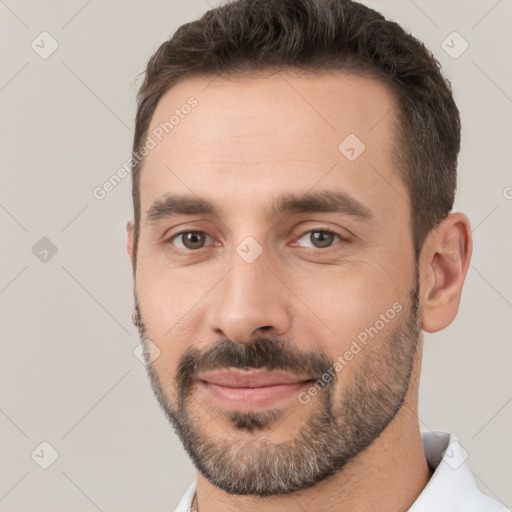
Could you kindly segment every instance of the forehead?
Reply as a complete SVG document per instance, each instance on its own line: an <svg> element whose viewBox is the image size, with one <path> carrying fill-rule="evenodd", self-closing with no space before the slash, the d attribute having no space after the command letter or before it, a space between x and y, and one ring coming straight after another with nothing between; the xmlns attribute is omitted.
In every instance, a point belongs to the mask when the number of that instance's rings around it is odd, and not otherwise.
<svg viewBox="0 0 512 512"><path fill-rule="evenodd" d="M326 189L343 187L349 194L375 196L390 193L389 184L405 198L407 192L394 167L392 156L395 142L396 116L393 98L385 86L377 80L343 72L317 74L281 71L251 76L221 77L198 77L180 82L161 98L153 115L148 132L155 145L145 157L140 180L141 208L143 215L157 198L170 193L187 193L212 198L224 190L224 208L256 205L271 193L303 192L316 186Z"/></svg>

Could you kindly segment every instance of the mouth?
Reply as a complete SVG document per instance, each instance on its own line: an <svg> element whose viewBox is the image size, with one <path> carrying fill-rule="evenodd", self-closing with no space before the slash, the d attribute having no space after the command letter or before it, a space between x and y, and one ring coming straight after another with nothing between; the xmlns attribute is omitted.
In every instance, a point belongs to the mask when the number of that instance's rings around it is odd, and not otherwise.
<svg viewBox="0 0 512 512"><path fill-rule="evenodd" d="M231 369L208 372L201 375L199 379L200 387L210 400L227 409L252 410L256 408L265 408L278 402L295 395L304 387L310 384L314 380L307 377L299 377L284 372L257 370L252 369L247 371L231 368Z"/></svg>

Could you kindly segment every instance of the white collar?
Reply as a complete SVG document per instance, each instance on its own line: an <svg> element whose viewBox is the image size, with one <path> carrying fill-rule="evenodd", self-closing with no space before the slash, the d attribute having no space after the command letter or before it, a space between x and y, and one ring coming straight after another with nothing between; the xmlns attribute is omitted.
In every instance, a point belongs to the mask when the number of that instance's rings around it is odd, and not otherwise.
<svg viewBox="0 0 512 512"><path fill-rule="evenodd" d="M459 443L455 435L442 432L422 432L422 439L428 464L434 472L427 485L409 510L411 512L507 512L508 510L505 506L480 492L465 461L468 457L468 453Z"/></svg>

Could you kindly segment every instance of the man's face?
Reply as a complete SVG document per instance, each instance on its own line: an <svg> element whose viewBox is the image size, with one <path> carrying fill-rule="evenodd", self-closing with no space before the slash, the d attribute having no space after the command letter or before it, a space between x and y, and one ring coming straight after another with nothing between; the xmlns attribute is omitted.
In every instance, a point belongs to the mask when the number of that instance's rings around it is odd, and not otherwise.
<svg viewBox="0 0 512 512"><path fill-rule="evenodd" d="M341 468L375 440L395 416L406 395L419 335L417 279L410 225L408 193L392 161L396 120L392 97L378 81L342 73L315 76L281 73L248 79L189 79L175 86L159 102L148 132L158 144L146 156L140 180L141 213L135 286L141 338L146 338L146 358L159 349L159 355L148 368L154 392L197 468L212 483L230 493L266 496L291 492L313 485ZM179 109L179 121L162 136L162 125ZM193 109L182 107L192 95L198 103ZM188 195L187 204L175 200Z"/></svg>

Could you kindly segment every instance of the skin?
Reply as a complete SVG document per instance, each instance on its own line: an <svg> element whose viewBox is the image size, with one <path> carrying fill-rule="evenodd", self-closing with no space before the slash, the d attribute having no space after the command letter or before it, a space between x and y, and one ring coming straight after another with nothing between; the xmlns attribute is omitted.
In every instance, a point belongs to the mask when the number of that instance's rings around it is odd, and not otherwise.
<svg viewBox="0 0 512 512"><path fill-rule="evenodd" d="M242 345L260 335L284 340L302 355L316 349L333 361L348 350L352 341L396 302L404 306L403 312L387 323L380 338L359 353L340 373L332 387L334 403L338 404L372 355L384 353L383 334L404 323L416 270L411 232L408 191L392 162L396 121L394 98L379 81L341 72L317 75L279 71L251 77L186 79L167 92L158 103L149 132L165 121L193 95L199 104L146 156L140 182L141 219L134 287L144 325L144 334L161 352L150 368L161 380L166 402L176 405L178 398L174 384L182 355L192 347L204 352L224 338ZM307 488L292 493L265 497L236 495L223 491L197 471L198 506L201 511L283 511L407 510L432 477L424 456L417 414L421 350L421 335L417 350L402 407L380 435L340 471ZM435 333L450 324L455 318L472 248L470 224L466 216L453 212L426 238L419 259L420 328ZM259 452L264 443L282 443L291 440L319 410L320 397L306 405L293 398L281 402L279 419L263 432L236 429L226 414L194 388L188 407L202 433L218 444L228 439L233 453L246 445ZM341 189L369 209L372 219L361 219L347 214L314 212L268 217L264 213L274 195ZM198 195L214 203L222 210L219 216L203 214L183 215L148 223L147 212L154 202L169 193ZM367 148L353 163L337 149L348 134L356 134ZM328 253L314 246L308 235L322 227L349 239L344 242L335 237ZM207 232L206 246L194 252L172 235L184 230ZM238 255L237 246L249 235L261 246L262 254L250 264ZM127 223L127 250L133 264L133 222Z"/></svg>

